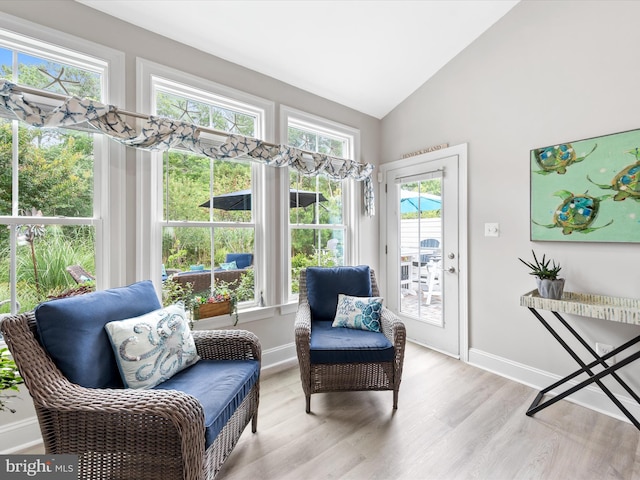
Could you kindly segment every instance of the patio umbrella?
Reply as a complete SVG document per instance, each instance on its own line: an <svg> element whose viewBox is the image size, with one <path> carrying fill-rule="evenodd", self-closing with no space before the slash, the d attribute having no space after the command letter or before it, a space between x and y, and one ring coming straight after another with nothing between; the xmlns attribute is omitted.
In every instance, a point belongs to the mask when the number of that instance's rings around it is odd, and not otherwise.
<svg viewBox="0 0 640 480"><path fill-rule="evenodd" d="M441 197L437 195L401 190L400 213L407 213L437 210L441 209Z"/></svg>
<svg viewBox="0 0 640 480"><path fill-rule="evenodd" d="M230 211L251 210L251 198L252 194L251 190L242 190L225 194L219 195L213 197L213 208ZM306 207L316 202L317 199L322 202L327 200L322 193L316 196L316 192L290 189L290 208L302 207ZM210 199L198 206L210 208Z"/></svg>

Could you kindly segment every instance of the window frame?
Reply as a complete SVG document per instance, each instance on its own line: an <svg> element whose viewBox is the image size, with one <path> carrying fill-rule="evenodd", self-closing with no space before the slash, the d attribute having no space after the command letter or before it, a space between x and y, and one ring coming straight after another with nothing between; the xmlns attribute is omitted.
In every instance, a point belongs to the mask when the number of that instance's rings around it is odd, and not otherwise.
<svg viewBox="0 0 640 480"><path fill-rule="evenodd" d="M217 102L221 107L248 113L257 116L255 137L272 143L274 136L274 102L217 83L143 58L137 58L137 110L142 113L155 114L155 101L157 90L166 91L161 87L178 86L192 96L198 96L208 103ZM227 226L222 222L198 222L166 221L163 217L163 179L162 152L147 152L139 150L137 154L137 217L145 221L138 222L137 231L136 274L138 278L152 278L159 295L161 288L162 229L166 226L197 226L204 227ZM269 252L273 250L275 236L265 228L267 213L271 209L263 202L254 202L254 217L251 223L242 223L241 228L253 226L254 240L255 287L257 300L265 285L272 285L268 274ZM265 192L265 165L252 163L252 187L255 198L269 199ZM210 135L212 141L221 140ZM264 295L268 305L268 296Z"/></svg>
<svg viewBox="0 0 640 480"><path fill-rule="evenodd" d="M312 130L320 134L346 139L348 143L348 159L354 160L360 158L360 130L286 105L280 105L280 143L288 146L288 130L289 126ZM361 189L357 188L356 183L353 179L343 179L342 197L343 213L340 228L344 228L344 235L343 256L345 265L351 265L356 263L359 257L359 217L356 212L361 200ZM280 192L280 196L282 208L281 215L283 219L280 236L287 241L282 243L280 253L282 260L287 259L286 264L286 270L282 272L282 278L287 279L285 288L282 293L284 303L297 302L298 294L290 292L292 288L291 267L291 228L289 209L289 176L291 169L285 168L281 180L288 187ZM327 224L314 228L335 230L335 225Z"/></svg>

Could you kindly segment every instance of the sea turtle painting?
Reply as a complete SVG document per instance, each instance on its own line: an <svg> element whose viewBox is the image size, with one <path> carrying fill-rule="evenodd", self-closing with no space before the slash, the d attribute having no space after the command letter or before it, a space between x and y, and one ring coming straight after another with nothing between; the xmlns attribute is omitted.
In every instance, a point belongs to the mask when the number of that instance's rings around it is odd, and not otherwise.
<svg viewBox="0 0 640 480"><path fill-rule="evenodd" d="M619 172L612 180L610 185L606 185L598 184L592 180L587 175L587 179L592 183L603 189L611 189L617 192L613 197L614 201L621 201L630 198L640 202L640 151L638 147L626 153L634 155L637 161L633 164L629 165Z"/></svg>
<svg viewBox="0 0 640 480"><path fill-rule="evenodd" d="M553 216L553 223L546 225L531 220L537 225L547 228L561 228L564 235L569 235L575 231L584 234L612 225L613 219L606 224L595 228L591 226L596 219L601 201L609 198L613 195L607 195L599 197L592 197L586 193L577 195L565 190L553 193L564 200L556 209Z"/></svg>
<svg viewBox="0 0 640 480"><path fill-rule="evenodd" d="M535 160L538 165L542 170L534 172L540 174L547 175L553 172L560 174L565 174L568 167L575 163L581 162L597 149L597 143L590 152L581 157L578 157L572 144L568 143L537 149L533 151Z"/></svg>

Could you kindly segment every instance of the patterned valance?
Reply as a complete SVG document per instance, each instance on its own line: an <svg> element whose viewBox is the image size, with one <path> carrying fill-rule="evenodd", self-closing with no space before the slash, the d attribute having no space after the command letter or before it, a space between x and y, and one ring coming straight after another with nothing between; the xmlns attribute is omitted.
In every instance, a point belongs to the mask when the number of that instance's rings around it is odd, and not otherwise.
<svg viewBox="0 0 640 480"><path fill-rule="evenodd" d="M363 183L365 213L370 216L375 216L374 188L371 176L374 168L372 164L365 164L317 153L312 153L284 145L274 145L257 139L235 134L228 134L226 141L219 145L212 145L199 139L202 128L192 124L157 116L143 116L139 130L129 126L123 117L127 115L120 113L116 107L85 98L66 97L61 105L50 111L45 111L25 97L19 86L0 78L0 105L14 113L16 117L32 126L46 128L67 127L80 124L89 124L104 134L128 146L141 149L163 151L173 147L182 146L196 153L217 159L234 158L242 156L248 157L257 162L276 167L288 166L307 176L314 176L322 173L335 180L351 178Z"/></svg>

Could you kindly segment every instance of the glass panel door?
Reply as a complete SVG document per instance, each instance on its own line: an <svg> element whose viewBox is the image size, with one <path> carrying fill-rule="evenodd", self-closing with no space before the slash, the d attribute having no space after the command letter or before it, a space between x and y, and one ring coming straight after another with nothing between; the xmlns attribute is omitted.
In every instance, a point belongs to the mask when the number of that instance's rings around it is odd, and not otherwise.
<svg viewBox="0 0 640 480"><path fill-rule="evenodd" d="M459 356L460 325L459 308L460 291L459 274L460 260L459 211L460 207L459 188L459 149L453 147L442 151L426 153L386 170L386 184L387 200L385 208L386 288L389 308L397 312L406 325L407 338L453 356Z"/></svg>
<svg viewBox="0 0 640 480"><path fill-rule="evenodd" d="M399 211L400 215L399 235L400 257L400 311L405 314L439 326L443 325L442 308L442 203L441 199L442 187L442 179L438 173L434 178L404 182L400 179Z"/></svg>

